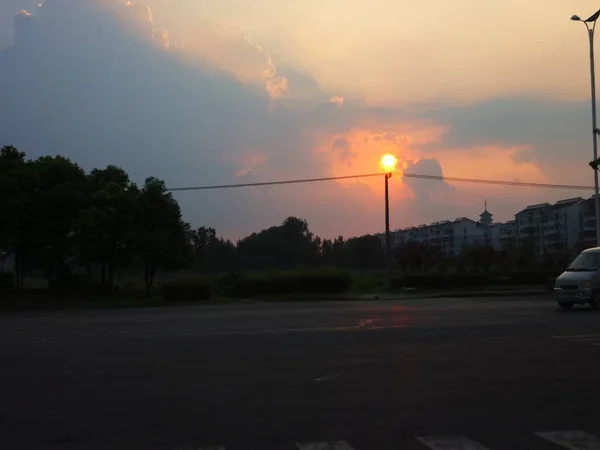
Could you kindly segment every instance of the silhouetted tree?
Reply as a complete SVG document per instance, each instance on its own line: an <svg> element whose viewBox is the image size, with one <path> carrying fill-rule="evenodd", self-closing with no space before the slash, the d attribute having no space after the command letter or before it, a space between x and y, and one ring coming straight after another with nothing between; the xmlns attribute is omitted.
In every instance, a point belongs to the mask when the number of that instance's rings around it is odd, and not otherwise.
<svg viewBox="0 0 600 450"><path fill-rule="evenodd" d="M194 267L201 272L206 272L227 270L233 268L235 263L235 247L232 242L218 237L215 229L208 227L202 226L190 231L190 239L193 250L193 255Z"/></svg>
<svg viewBox="0 0 600 450"><path fill-rule="evenodd" d="M74 234L77 245L77 254L81 263L85 264L90 278L92 265L96 264L100 265L100 281L102 286L112 286L114 282L115 268L124 266L130 262L134 255L138 212L138 202L139 190L136 185L130 182L128 174L123 170L114 166L109 166L103 170L94 169L88 176L90 192L90 201L87 208L81 211L76 221Z"/></svg>
<svg viewBox="0 0 600 450"><path fill-rule="evenodd" d="M171 269L185 266L188 260L190 247L187 232L187 225L182 221L180 207L172 195L167 190L164 181L150 176L146 181L138 197L138 212L136 232L136 243L137 253L144 263L144 277L147 293L151 291L156 273L159 268L166 269Z"/></svg>

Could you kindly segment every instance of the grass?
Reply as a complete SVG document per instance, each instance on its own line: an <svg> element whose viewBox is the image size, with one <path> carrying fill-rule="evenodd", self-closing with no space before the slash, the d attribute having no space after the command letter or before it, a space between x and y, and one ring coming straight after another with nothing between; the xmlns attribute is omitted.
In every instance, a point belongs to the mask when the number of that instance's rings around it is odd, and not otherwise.
<svg viewBox="0 0 600 450"><path fill-rule="evenodd" d="M374 270L369 271L357 271L352 273L353 281L349 293L360 294L386 292L390 290L387 281L385 272Z"/></svg>

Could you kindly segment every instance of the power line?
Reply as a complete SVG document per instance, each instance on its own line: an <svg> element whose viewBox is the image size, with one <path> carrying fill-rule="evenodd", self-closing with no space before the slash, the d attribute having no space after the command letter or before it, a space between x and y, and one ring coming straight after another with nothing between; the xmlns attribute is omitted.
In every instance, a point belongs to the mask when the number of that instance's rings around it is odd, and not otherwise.
<svg viewBox="0 0 600 450"><path fill-rule="evenodd" d="M591 186L539 183L501 180L478 179L415 174L403 173L400 177L426 180L481 184L520 187L573 190L594 190ZM376 177L384 177L383 172L369 174L329 177L302 179L282 180L276 181L234 184L195 186L172 188L167 190L173 192L210 190L240 188L295 184L353 179Z"/></svg>
<svg viewBox="0 0 600 450"><path fill-rule="evenodd" d="M383 173L375 173L373 174L354 175L346 176L330 177L318 178L304 179L286 180L266 182L247 183L241 184L213 185L190 187L172 188L167 190L172 192L183 191L212 190L217 189L240 188L248 187L271 186L276 185L295 184L316 182L333 181L338 180L362 178L381 176L382 178Z"/></svg>

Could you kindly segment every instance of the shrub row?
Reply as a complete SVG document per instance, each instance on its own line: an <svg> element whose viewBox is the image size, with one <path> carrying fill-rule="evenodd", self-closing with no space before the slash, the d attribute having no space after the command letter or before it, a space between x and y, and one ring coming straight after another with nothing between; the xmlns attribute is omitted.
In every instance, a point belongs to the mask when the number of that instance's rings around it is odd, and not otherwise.
<svg viewBox="0 0 600 450"><path fill-rule="evenodd" d="M82 273L66 273L58 277L53 278L49 283L49 287L51 290L60 292L64 294L85 295L100 295L102 296L114 294L118 290L118 286L103 285L98 281Z"/></svg>
<svg viewBox="0 0 600 450"><path fill-rule="evenodd" d="M465 273L443 274L421 274L407 275L391 279L392 288L423 288L438 289L461 288L499 286L548 285L549 281L555 279L559 274L555 272L542 271L518 272L505 275L486 273Z"/></svg>
<svg viewBox="0 0 600 450"><path fill-rule="evenodd" d="M210 282L206 280L198 278L199 279L185 279L166 282L160 286L159 291L163 299L168 302L177 301L205 301L210 300L213 294L213 288Z"/></svg>
<svg viewBox="0 0 600 450"><path fill-rule="evenodd" d="M196 278L181 279L164 283L158 290L165 301L203 301L208 300L212 297L216 290L223 294L238 297L251 297L261 295L271 295L309 293L316 293L329 294L346 292L350 287L352 280L350 274L345 271L333 270L309 271L275 271L259 273L231 273L214 280L212 284L208 279Z"/></svg>
<svg viewBox="0 0 600 450"><path fill-rule="evenodd" d="M13 273L0 273L0 293L5 292L7 292L13 290L15 286L15 278Z"/></svg>
<svg viewBox="0 0 600 450"><path fill-rule="evenodd" d="M347 272L339 270L331 269L332 270L308 271L278 271L262 273L250 273L241 275L232 283L230 291L233 295L240 296L249 296L275 294L315 293L328 294L341 293L346 291L350 288L352 281L351 275Z"/></svg>

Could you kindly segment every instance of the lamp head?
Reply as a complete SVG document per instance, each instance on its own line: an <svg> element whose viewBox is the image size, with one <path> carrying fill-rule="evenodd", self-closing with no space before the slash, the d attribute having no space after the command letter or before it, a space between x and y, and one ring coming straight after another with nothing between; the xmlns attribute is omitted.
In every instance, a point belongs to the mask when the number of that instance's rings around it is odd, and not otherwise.
<svg viewBox="0 0 600 450"><path fill-rule="evenodd" d="M394 155L390 154L386 154L381 158L380 163L380 167L381 171L387 173L391 173L395 172L398 161L396 157Z"/></svg>
<svg viewBox="0 0 600 450"><path fill-rule="evenodd" d="M581 18L577 15L573 15L571 18L572 21L581 21Z"/></svg>

